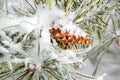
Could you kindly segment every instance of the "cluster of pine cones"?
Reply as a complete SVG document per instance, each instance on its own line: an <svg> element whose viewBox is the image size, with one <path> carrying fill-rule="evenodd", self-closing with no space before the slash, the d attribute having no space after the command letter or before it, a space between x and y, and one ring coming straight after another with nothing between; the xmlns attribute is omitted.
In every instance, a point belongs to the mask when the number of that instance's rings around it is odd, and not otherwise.
<svg viewBox="0 0 120 80"><path fill-rule="evenodd" d="M60 29L61 27L60 26L57 26L57 27L52 27L51 29L49 29L50 35L52 37L52 39L56 40L57 43L58 43L59 46L64 49L69 49L71 47L71 44L81 44L82 45L83 44L83 45L86 45L89 46L90 44L92 44L92 40L89 37L86 36L85 38L84 36L76 36L74 34L70 34L70 31L69 30L63 31ZM63 26L62 27L63 27Z"/></svg>

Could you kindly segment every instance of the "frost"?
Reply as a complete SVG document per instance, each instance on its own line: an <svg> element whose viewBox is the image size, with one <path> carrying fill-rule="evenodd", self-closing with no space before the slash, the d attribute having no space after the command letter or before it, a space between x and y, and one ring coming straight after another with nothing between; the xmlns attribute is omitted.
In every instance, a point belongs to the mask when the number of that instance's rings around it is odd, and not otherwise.
<svg viewBox="0 0 120 80"><path fill-rule="evenodd" d="M66 31L66 30L70 31L70 34L74 34L76 36L80 35L81 36L86 36L87 34L82 30L81 30L79 26L75 24L71 21L66 18L61 18L56 20L55 21L55 25L53 26L58 26L60 23L63 27L62 26L61 30Z"/></svg>
<svg viewBox="0 0 120 80"><path fill-rule="evenodd" d="M7 62L8 66L9 69L12 70L13 70L13 68L11 63L12 62L8 60Z"/></svg>
<svg viewBox="0 0 120 80"><path fill-rule="evenodd" d="M120 35L120 30L117 30L116 33L119 37Z"/></svg>
<svg viewBox="0 0 120 80"><path fill-rule="evenodd" d="M0 30L0 34L2 38L8 41L12 41L12 39L7 36L6 36L5 32L1 31Z"/></svg>
<svg viewBox="0 0 120 80"><path fill-rule="evenodd" d="M0 47L0 51L4 53L9 53L9 50L1 46Z"/></svg>
<svg viewBox="0 0 120 80"><path fill-rule="evenodd" d="M103 74L103 75L97 78L96 80L105 80L102 78L105 78L103 77L107 75L105 74Z"/></svg>
<svg viewBox="0 0 120 80"><path fill-rule="evenodd" d="M16 53L14 52L19 52L24 55L27 55L27 53L23 51L21 45L22 47L21 43L16 44L11 42L9 42L5 40L3 41L2 41L5 45L9 46L10 52Z"/></svg>

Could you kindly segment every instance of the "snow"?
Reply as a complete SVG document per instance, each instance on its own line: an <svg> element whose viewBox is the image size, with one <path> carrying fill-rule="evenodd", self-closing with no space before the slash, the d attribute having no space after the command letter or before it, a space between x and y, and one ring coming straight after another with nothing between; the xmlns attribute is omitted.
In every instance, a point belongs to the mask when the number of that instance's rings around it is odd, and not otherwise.
<svg viewBox="0 0 120 80"><path fill-rule="evenodd" d="M62 24L64 26L60 29L63 31L67 31L65 30L70 31L70 34L74 34L75 36L79 36L77 35L82 36L86 36L87 34L82 30L81 30L79 26L73 23L73 22L66 18L60 18L59 20L58 18L55 22L55 25L53 26L59 26L57 25Z"/></svg>
<svg viewBox="0 0 120 80"><path fill-rule="evenodd" d="M97 80L104 80L103 77L107 75L104 73L103 75L97 78Z"/></svg>

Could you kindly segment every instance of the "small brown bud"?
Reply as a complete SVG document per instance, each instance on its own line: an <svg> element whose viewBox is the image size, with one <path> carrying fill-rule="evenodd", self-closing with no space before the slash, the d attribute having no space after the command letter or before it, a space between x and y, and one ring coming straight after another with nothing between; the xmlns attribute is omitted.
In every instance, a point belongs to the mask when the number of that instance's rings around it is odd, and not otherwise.
<svg viewBox="0 0 120 80"><path fill-rule="evenodd" d="M120 37L118 38L116 38L116 42L119 48L120 46Z"/></svg>
<svg viewBox="0 0 120 80"><path fill-rule="evenodd" d="M37 68L38 67L34 66L30 68L29 69L29 73L31 74L37 70Z"/></svg>

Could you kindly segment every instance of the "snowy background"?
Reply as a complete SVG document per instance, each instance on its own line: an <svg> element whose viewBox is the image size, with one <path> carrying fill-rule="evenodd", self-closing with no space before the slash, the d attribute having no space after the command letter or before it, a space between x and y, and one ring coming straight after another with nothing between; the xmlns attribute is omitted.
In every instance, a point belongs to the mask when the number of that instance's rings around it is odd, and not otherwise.
<svg viewBox="0 0 120 80"><path fill-rule="evenodd" d="M115 40L112 45L111 45L109 49L102 59L101 63L99 65L97 75L103 74L106 73L107 74L104 78L104 80L120 80L120 48L118 48L118 45L117 47ZM94 59L93 61L92 58L88 61L86 62L88 63L86 67L88 68L84 68L84 70L83 71L87 73L91 74L91 71L92 73L95 67L94 61L95 63Z"/></svg>

